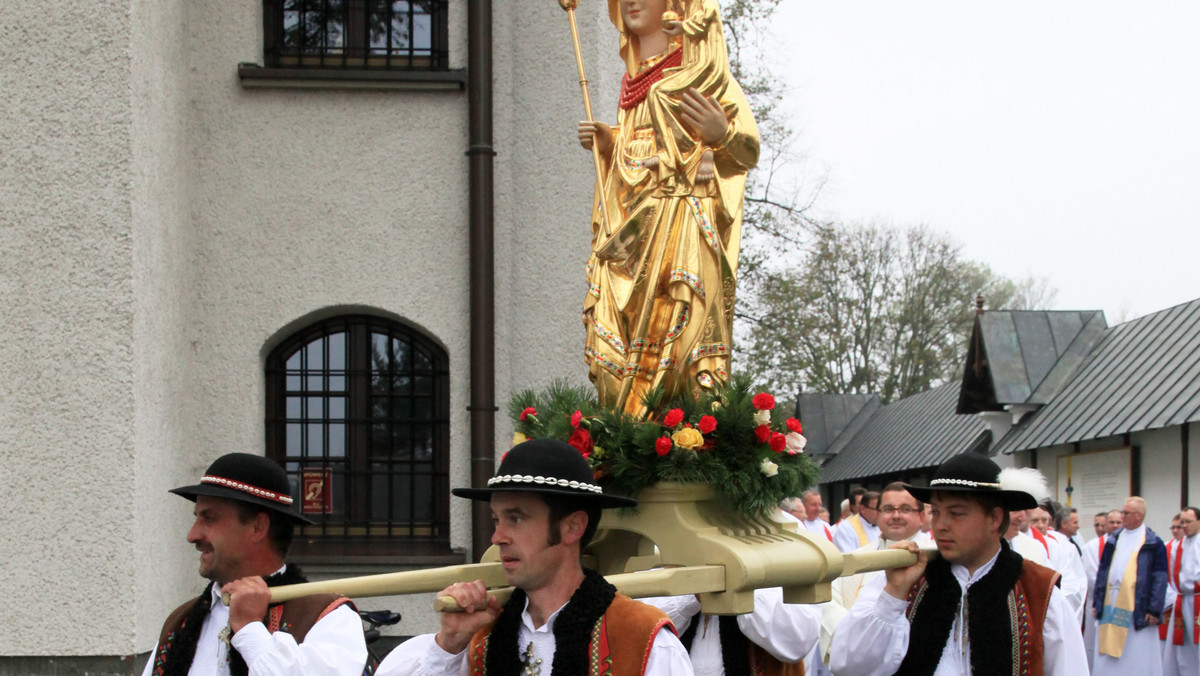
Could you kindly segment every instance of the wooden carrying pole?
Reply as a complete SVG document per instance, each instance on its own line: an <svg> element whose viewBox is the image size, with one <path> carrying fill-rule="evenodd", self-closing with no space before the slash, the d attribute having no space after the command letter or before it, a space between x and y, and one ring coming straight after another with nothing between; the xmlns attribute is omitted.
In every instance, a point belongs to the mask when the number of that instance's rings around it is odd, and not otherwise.
<svg viewBox="0 0 1200 676"><path fill-rule="evenodd" d="M457 582L482 580L489 589L489 595L504 603L513 591L508 586L501 563L490 562L304 583L270 588L271 603L278 603L314 594L335 593L357 598L437 592ZM720 565L666 568L610 575L605 578L624 594L636 598L704 593L718 593L726 591L726 568ZM865 551L842 554L840 571L842 576L910 565L916 562L916 555L904 550ZM458 609L452 597L445 596L436 598L435 609L441 612L452 612ZM806 562L797 561L799 567Z"/></svg>
<svg viewBox="0 0 1200 676"><path fill-rule="evenodd" d="M559 0L559 4L567 13L570 27L586 118L589 123L594 121L588 86L588 81L586 77L575 14L575 10L578 4L578 0ZM602 231L608 233L609 218L607 211L607 205L603 191L603 164L598 144L593 135L592 152L596 176L595 185L596 199L600 212Z"/></svg>

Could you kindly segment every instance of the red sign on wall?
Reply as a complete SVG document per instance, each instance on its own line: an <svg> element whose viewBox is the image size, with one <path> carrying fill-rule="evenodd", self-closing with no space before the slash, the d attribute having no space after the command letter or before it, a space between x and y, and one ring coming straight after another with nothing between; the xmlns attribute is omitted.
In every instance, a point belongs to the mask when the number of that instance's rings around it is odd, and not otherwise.
<svg viewBox="0 0 1200 676"><path fill-rule="evenodd" d="M321 469L306 469L302 471L302 512L306 514L332 514L331 481L331 471L328 467Z"/></svg>

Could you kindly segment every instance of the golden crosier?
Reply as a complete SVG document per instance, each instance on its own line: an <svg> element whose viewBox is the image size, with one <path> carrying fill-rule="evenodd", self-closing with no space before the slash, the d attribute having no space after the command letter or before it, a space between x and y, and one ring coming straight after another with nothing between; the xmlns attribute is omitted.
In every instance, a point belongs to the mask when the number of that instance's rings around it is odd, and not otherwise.
<svg viewBox="0 0 1200 676"><path fill-rule="evenodd" d="M578 0L559 0L560 7L565 10L572 11L576 9L578 5Z"/></svg>

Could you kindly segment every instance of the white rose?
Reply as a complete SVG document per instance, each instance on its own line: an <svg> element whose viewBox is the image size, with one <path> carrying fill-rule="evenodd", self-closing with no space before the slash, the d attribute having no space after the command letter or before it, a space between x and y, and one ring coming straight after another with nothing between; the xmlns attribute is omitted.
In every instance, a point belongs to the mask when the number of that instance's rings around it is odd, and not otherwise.
<svg viewBox="0 0 1200 676"><path fill-rule="evenodd" d="M770 477L774 476L778 474L778 465L768 459L764 459L760 466L760 470L765 476Z"/></svg>
<svg viewBox="0 0 1200 676"><path fill-rule="evenodd" d="M787 453L790 455L794 455L803 452L807 442L806 438L801 434L797 432L790 432L786 435L787 447Z"/></svg>
<svg viewBox="0 0 1200 676"><path fill-rule="evenodd" d="M770 421L770 410L758 410L754 415L754 422L758 425L769 425Z"/></svg>

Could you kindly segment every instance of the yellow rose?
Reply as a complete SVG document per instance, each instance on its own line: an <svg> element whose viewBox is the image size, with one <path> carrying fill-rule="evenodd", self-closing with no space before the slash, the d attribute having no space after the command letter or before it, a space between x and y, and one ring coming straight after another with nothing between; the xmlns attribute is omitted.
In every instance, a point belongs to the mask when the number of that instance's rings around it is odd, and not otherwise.
<svg viewBox="0 0 1200 676"><path fill-rule="evenodd" d="M703 436L696 428L686 427L675 432L671 437L674 444L680 448L690 450L698 448L704 444Z"/></svg>
<svg viewBox="0 0 1200 676"><path fill-rule="evenodd" d="M512 446L514 446L527 441L527 437L522 433L518 431L514 433L512 441Z"/></svg>

